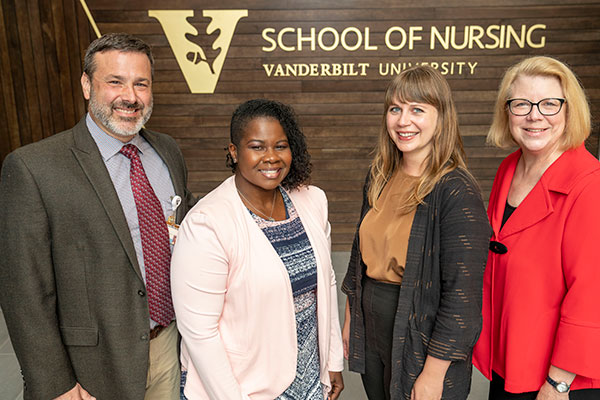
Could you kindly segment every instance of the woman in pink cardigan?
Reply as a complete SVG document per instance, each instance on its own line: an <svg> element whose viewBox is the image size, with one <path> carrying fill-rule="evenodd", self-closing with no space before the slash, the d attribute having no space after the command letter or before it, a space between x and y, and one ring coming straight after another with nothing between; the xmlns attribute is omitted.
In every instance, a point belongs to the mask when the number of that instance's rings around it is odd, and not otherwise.
<svg viewBox="0 0 600 400"><path fill-rule="evenodd" d="M238 107L232 116L228 162L234 174L196 204L182 223L172 259L172 294L179 329L181 333L182 399L238 400L243 399L336 399L342 389L343 350L337 310L336 284L330 256L330 226L327 218L327 201L323 191L309 184L311 165L304 138L291 108L280 103L266 100L251 100Z"/></svg>

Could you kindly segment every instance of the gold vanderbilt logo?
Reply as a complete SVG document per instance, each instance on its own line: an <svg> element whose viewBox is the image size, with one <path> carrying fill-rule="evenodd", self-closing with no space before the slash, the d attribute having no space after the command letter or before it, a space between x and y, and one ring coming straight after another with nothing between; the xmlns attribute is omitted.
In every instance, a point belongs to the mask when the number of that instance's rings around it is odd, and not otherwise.
<svg viewBox="0 0 600 400"><path fill-rule="evenodd" d="M198 37L198 31L187 19L194 16L194 10L149 10L148 15L158 20L161 25L191 92L196 93L214 93L236 26L240 19L248 16L248 10L206 10L202 12L203 17L212 19L206 28L206 35L210 36L218 31L218 34L211 47L204 49L199 45L190 41L187 37ZM213 59L212 54L217 54Z"/></svg>

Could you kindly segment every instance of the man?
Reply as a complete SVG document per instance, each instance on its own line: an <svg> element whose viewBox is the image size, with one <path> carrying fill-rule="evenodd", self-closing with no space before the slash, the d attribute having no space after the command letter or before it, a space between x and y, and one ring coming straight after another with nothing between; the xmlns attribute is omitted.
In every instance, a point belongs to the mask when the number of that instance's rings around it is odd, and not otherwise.
<svg viewBox="0 0 600 400"><path fill-rule="evenodd" d="M94 41L86 52L81 80L84 96L89 102L88 114L73 128L17 150L7 156L2 168L0 191L0 300L15 352L22 368L25 399L178 399L179 380L176 327L173 318L169 279L170 245L166 219L173 215L179 223L194 200L186 187L187 173L181 152L172 137L142 129L152 110L153 59L149 45L127 34L108 34Z"/></svg>

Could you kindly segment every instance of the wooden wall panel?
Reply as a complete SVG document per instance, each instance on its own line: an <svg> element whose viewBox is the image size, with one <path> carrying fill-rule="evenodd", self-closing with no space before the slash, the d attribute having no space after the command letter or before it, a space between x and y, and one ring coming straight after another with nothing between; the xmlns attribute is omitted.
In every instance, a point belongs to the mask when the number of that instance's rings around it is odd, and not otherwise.
<svg viewBox="0 0 600 400"><path fill-rule="evenodd" d="M83 52L91 40L89 23L87 18L80 9L79 1L67 0L1 0L0 5L2 12L0 16L0 46L1 54L0 72L2 76L2 98L0 112L4 120L0 127L0 155L2 160L11 151L21 146L44 138L72 126L79 120L86 110L79 83L82 67Z"/></svg>
<svg viewBox="0 0 600 400"><path fill-rule="evenodd" d="M1 141L0 148L2 159L11 149L16 148L20 145L19 136L19 126L17 116L12 75L10 68L10 63L7 26L4 22L5 18L5 6L0 2L0 80L2 84L2 98L0 102L0 114L2 122L0 125L0 139Z"/></svg>
<svg viewBox="0 0 600 400"><path fill-rule="evenodd" d="M594 123L593 134L587 144L589 150L598 155L600 101L600 2L589 0L530 0L524 7L522 0L403 0L349 0L342 2L330 0L307 0L300 2L265 0L224 0L218 4L205 0L131 0L127 2L112 0L87 0L90 11L101 32L128 32L139 36L153 46L156 60L154 85L155 109L147 127L171 134L182 147L190 172L190 187L198 195L204 195L230 174L224 164L230 116L237 105L250 98L267 97L291 104L297 112L307 137L314 164L313 182L328 193L335 250L348 250L354 231L360 204L360 192L381 122L383 93L392 75L381 76L377 67L379 63L422 62L477 62L474 74L446 75L453 90L470 168L479 181L486 198L489 193L497 165L510 152L486 146L485 141L499 80L506 67L529 55L552 55L568 63L578 75L590 99ZM0 109L0 149L2 158L10 150L73 125L86 112L79 85L82 56L93 35L79 0L0 0L0 67L2 87ZM204 47L211 43L203 34L208 20L200 18L203 9L248 9L248 16L238 22L215 92L211 94L191 94L160 22L148 16L148 9L194 10L195 16L190 19L201 33L198 43ZM429 33L433 27L455 26L459 42L467 26L512 25L529 27L537 23L546 24L544 48L460 49L429 49ZM349 52L343 49L293 52L261 50L269 44L261 37L263 29L301 28L305 34L311 28L331 27L339 31L350 26L370 30L370 44L380 47L377 51L360 50ZM285 77L267 76L263 64L307 63L329 64L364 62L372 64L366 77ZM416 42L414 48L392 51L385 48L384 35L390 26L421 26L423 39ZM296 35L288 35L285 40L288 46Z"/></svg>

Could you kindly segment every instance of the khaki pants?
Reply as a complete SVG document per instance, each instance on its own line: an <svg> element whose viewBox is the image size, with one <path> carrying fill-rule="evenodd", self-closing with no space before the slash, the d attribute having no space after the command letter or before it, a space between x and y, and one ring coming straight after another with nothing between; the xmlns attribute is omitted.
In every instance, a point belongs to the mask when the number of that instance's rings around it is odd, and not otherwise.
<svg viewBox="0 0 600 400"><path fill-rule="evenodd" d="M149 364L145 396L145 400L178 400L180 396L180 365L178 357L178 333L175 320L166 328L155 338L150 341Z"/></svg>

